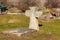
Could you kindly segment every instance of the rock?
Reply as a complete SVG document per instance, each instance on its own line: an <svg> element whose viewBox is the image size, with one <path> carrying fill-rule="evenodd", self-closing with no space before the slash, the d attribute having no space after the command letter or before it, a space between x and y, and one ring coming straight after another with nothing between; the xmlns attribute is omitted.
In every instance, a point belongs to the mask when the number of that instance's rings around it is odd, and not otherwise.
<svg viewBox="0 0 60 40"><path fill-rule="evenodd" d="M48 32L45 34L47 34L51 35L52 33L53 32Z"/></svg>
<svg viewBox="0 0 60 40"><path fill-rule="evenodd" d="M56 18L59 19L60 19L60 17Z"/></svg>
<svg viewBox="0 0 60 40"><path fill-rule="evenodd" d="M21 13L22 11L14 7L12 9L11 7L8 11L8 12L13 13Z"/></svg>
<svg viewBox="0 0 60 40"><path fill-rule="evenodd" d="M36 11L35 16L35 17L39 17L38 18L42 16L43 14L43 12L41 11Z"/></svg>

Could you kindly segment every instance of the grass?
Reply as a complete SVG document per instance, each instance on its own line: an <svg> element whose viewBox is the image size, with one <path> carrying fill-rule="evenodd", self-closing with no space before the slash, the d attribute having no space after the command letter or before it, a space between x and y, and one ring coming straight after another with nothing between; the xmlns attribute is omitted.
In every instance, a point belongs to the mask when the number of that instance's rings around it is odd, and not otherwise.
<svg viewBox="0 0 60 40"><path fill-rule="evenodd" d="M2 34L0 34L0 38L1 40L5 40L6 39L7 40L16 40L14 39L19 40L60 40L60 20L54 20L54 22L41 22L39 20L39 23L41 23L43 26L40 27L40 31L38 32L30 33L32 34L23 35L20 37L16 37L14 36L8 37L8 34L7 36ZM29 23L29 18L21 14L22 15L0 15L0 31L1 31L14 28L27 27L28 27ZM11 19L15 19L20 20L18 22L10 23L8 23L9 20L13 20ZM5 39L4 39L4 38L5 38Z"/></svg>
<svg viewBox="0 0 60 40"><path fill-rule="evenodd" d="M52 32L54 34L52 35L60 36L60 22L59 24L60 20L59 22L57 21L53 22L45 23L43 23L44 27L43 25L40 29L44 30L46 32Z"/></svg>
<svg viewBox="0 0 60 40"><path fill-rule="evenodd" d="M21 14L22 15L0 15L0 31L13 28L26 27L28 27L28 22L30 21L26 19L30 19L29 18ZM13 23L8 23L9 19L10 20L14 21ZM15 21L13 20L17 20Z"/></svg>

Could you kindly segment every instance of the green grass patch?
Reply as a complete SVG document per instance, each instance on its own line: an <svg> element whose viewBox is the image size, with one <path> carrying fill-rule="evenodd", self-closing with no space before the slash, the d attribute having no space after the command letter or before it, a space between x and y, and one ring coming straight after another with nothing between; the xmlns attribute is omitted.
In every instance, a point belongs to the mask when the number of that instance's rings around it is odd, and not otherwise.
<svg viewBox="0 0 60 40"><path fill-rule="evenodd" d="M4 30L14 29L14 28L28 27L29 26L29 18L24 15L21 14L21 15L0 15L0 31L3 31ZM43 37L48 37L48 36L51 36L51 35L47 34L45 34L51 32L52 33L52 36L54 35L54 36L60 37L60 20L57 20L58 19L54 20L54 22L38 22L41 23L43 26L40 27L40 30L43 30L42 34L41 34L41 31L39 33L35 34L34 36L36 35L37 36L37 40L39 37L42 37L43 38ZM11 20L11 19L16 19L19 20L20 22L15 22L15 23L8 23L9 20ZM40 36L38 37L38 36ZM35 39L33 38L35 40Z"/></svg>
<svg viewBox="0 0 60 40"><path fill-rule="evenodd" d="M52 32L54 36L55 35L60 36L60 20L54 20L54 22L45 22L41 23L43 24L42 28L41 26L40 29L45 31L46 32Z"/></svg>
<svg viewBox="0 0 60 40"><path fill-rule="evenodd" d="M19 27L28 27L29 24L29 18L24 15L21 14L20 15L0 15L0 32L2 30L12 29L12 28L19 28ZM16 19L16 21L18 21L18 22L15 22L15 23L8 23L8 21L14 19L15 20ZM18 20L19 20L19 21Z"/></svg>

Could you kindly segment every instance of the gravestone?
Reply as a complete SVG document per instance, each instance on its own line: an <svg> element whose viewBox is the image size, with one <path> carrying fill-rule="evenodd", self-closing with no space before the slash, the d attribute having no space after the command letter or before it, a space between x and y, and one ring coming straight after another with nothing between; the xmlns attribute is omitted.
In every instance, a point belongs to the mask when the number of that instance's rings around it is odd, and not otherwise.
<svg viewBox="0 0 60 40"><path fill-rule="evenodd" d="M30 7L31 11L30 9L31 16L30 14L30 19L29 28L20 28L11 30L3 31L3 33L12 34L16 34L14 35L21 36L23 34L31 33L37 31L39 31L38 21L35 17L34 12L35 14L36 7Z"/></svg>
<svg viewBox="0 0 60 40"><path fill-rule="evenodd" d="M29 29L39 30L38 24L38 20L36 19L34 14L36 13L36 7L30 7L30 12L31 16L30 14L30 20Z"/></svg>

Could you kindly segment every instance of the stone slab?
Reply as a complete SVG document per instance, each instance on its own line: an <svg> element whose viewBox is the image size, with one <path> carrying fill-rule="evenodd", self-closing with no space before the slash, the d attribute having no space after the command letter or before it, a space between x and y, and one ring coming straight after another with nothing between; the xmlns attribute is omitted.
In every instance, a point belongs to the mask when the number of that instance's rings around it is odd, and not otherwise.
<svg viewBox="0 0 60 40"><path fill-rule="evenodd" d="M19 29L7 30L2 32L5 34L11 34L15 35L20 36L24 34L35 32L36 32L36 30L25 28L19 28Z"/></svg>

